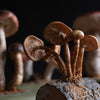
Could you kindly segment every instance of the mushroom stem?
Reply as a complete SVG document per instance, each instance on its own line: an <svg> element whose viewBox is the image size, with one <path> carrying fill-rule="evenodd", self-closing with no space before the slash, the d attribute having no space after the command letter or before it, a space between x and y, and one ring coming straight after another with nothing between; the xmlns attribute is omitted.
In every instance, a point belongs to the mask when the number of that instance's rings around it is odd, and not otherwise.
<svg viewBox="0 0 100 100"><path fill-rule="evenodd" d="M5 86L5 78L4 71L6 58L6 44L5 35L4 28L2 27L0 27L0 91L4 90Z"/></svg>
<svg viewBox="0 0 100 100"><path fill-rule="evenodd" d="M65 64L67 69L68 77L69 78L73 77L72 76L71 64L70 59L70 52L68 44L69 43L65 43Z"/></svg>
<svg viewBox="0 0 100 100"><path fill-rule="evenodd" d="M74 54L72 57L72 70L73 76L75 76L76 70L77 59L78 57L79 52L80 40L75 40L74 43L74 52L73 50Z"/></svg>
<svg viewBox="0 0 100 100"><path fill-rule="evenodd" d="M82 77L82 66L83 62L84 50L85 48L84 47L80 47L78 59L78 65L77 74L81 79Z"/></svg>
<svg viewBox="0 0 100 100"><path fill-rule="evenodd" d="M39 46L35 47L31 53L32 53L36 50L41 49L43 49L50 52L55 58L56 63L57 61L58 66L57 66L61 72L64 78L68 77L67 76L67 71L64 63L61 57L55 52L51 49L47 47L43 46Z"/></svg>
<svg viewBox="0 0 100 100"><path fill-rule="evenodd" d="M9 82L8 86L10 86L7 88L11 89L14 89L15 87L20 85L22 83L23 79L23 61L22 54L19 52L14 52L12 56L14 60L15 71L14 74L13 79Z"/></svg>
<svg viewBox="0 0 100 100"><path fill-rule="evenodd" d="M52 80L51 79L53 72L57 65L55 63L51 62L49 62L45 72L44 75L44 79L48 80Z"/></svg>

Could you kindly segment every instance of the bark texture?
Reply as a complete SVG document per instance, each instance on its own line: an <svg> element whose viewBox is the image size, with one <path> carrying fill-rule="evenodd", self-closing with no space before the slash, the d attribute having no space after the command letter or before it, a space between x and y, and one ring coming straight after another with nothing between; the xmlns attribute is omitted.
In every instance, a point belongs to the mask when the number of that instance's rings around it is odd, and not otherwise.
<svg viewBox="0 0 100 100"><path fill-rule="evenodd" d="M37 93L36 100L100 100L100 87L99 83L97 83L94 79L88 78L83 78L80 83L81 84L77 85L73 83L61 81L56 81L49 83L48 83L40 88Z"/></svg>

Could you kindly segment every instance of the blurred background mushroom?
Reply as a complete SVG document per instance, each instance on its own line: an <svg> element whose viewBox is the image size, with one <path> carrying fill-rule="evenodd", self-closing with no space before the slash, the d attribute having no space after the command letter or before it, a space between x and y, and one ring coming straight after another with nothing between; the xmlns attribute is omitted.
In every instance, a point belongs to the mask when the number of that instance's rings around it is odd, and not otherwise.
<svg viewBox="0 0 100 100"><path fill-rule="evenodd" d="M19 25L18 20L16 16L13 12L6 10L0 10L0 91L4 90L5 86L5 68L6 56L7 48L6 41L6 37L9 37L13 35L18 31L18 27Z"/></svg>
<svg viewBox="0 0 100 100"><path fill-rule="evenodd" d="M24 53L22 44L18 43L14 43L9 46L9 51L11 55L11 57L14 63L14 74L12 78L9 83L8 83L6 88L9 89L13 89L22 84L24 75L23 61L23 55L22 57L23 53Z"/></svg>

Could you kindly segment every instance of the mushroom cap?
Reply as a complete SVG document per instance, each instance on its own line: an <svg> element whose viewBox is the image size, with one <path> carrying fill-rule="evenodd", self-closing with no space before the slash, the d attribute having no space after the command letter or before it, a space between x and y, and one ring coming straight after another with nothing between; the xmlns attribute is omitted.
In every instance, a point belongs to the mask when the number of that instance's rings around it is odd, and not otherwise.
<svg viewBox="0 0 100 100"><path fill-rule="evenodd" d="M78 29L84 31L84 33L89 34L94 34L96 32L100 32L100 12L92 12L90 13L86 13L77 17L74 21L73 23L73 27L74 29Z"/></svg>
<svg viewBox="0 0 100 100"><path fill-rule="evenodd" d="M68 26L63 23L59 21L53 21L55 22L51 22L50 25L49 23L45 29L43 34L45 39L51 43L55 45L62 45L66 42L65 41L68 37L68 36L72 31L72 29L68 27Z"/></svg>
<svg viewBox="0 0 100 100"><path fill-rule="evenodd" d="M18 20L16 16L13 12L6 10L0 10L0 27L3 27L5 31L5 36L8 37L13 35L17 32L19 25L19 24Z"/></svg>
<svg viewBox="0 0 100 100"><path fill-rule="evenodd" d="M72 38L72 39L76 40L80 39L79 40L83 38L84 38L84 33L80 30L76 30L74 31L70 34Z"/></svg>
<svg viewBox="0 0 100 100"><path fill-rule="evenodd" d="M85 51L93 51L97 49L99 44L98 45L98 41L95 36L91 35L85 35L83 39L80 40L80 45L81 47L85 47Z"/></svg>
<svg viewBox="0 0 100 100"><path fill-rule="evenodd" d="M38 46L44 46L44 45L43 41L36 37L32 35L29 35L24 41L24 45L23 43L24 49L29 58L33 60L33 61L37 61L41 59L42 58L44 54L44 50L39 50L41 49L34 51L33 49Z"/></svg>
<svg viewBox="0 0 100 100"><path fill-rule="evenodd" d="M19 52L24 53L23 46L21 43L15 43L11 44L8 48L8 49L10 53Z"/></svg>

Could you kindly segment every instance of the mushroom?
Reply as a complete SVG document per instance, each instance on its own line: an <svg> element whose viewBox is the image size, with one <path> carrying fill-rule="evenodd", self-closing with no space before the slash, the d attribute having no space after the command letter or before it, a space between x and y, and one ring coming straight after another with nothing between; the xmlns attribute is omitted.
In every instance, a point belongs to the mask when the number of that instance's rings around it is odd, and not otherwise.
<svg viewBox="0 0 100 100"><path fill-rule="evenodd" d="M58 69L60 69L63 74L64 77L66 73L66 67L65 69L64 63L60 57L56 52L53 52L55 51L45 46L44 45L43 41L36 37L32 35L28 36L24 41L24 45L23 43L24 49L26 53L29 57L31 59L34 61L38 61L39 60L45 56L45 54L44 50L51 53L55 58L55 60L59 66L58 65Z"/></svg>
<svg viewBox="0 0 100 100"><path fill-rule="evenodd" d="M76 18L73 23L73 27L76 31L76 29L80 29L80 30L84 31L84 33L88 35L92 35L96 36L97 40L98 39L100 45L100 27L99 29L100 23L99 24L100 16L100 11L94 11L92 12L86 13L81 15L77 17ZM83 63L84 63L84 67L83 69L85 73L85 75L87 74L88 76L93 77L100 78L100 70L99 72L100 67L99 64L100 58L99 54L100 56L100 47L95 51L89 52L89 53L85 55L85 59ZM87 61L88 59L88 63Z"/></svg>
<svg viewBox="0 0 100 100"><path fill-rule="evenodd" d="M79 30L77 30L73 31L70 35L72 36L69 36L73 39L71 40L74 40L74 52L73 50L74 53L72 57L72 71L74 78L75 76L76 71L75 73L76 70L76 67L78 55L79 52L80 42L81 39L84 38L84 33L83 32Z"/></svg>
<svg viewBox="0 0 100 100"><path fill-rule="evenodd" d="M64 45L65 49L65 58L66 56L65 63L64 63L59 54L55 52L52 48L49 48L43 45L41 45L41 41L43 43L41 40L34 36L28 36L24 41L24 49L28 56L34 60L35 52L38 56L39 51L43 52L42 53L42 56L38 58L46 57L45 58L51 57L49 58L54 58L46 61L54 60L57 64L58 69L60 70L63 76L63 79L57 80L53 82L48 83L41 87L40 88L37 93L36 98L36 100L74 100L79 100L88 99L88 98L92 100L93 99L97 99L99 100L100 96L100 92L98 88L100 87L100 85L94 80L89 79L91 78L82 79L83 77L78 77L82 71L80 67L83 67L79 65L83 65L82 64L83 56L81 55L85 52L80 53L83 48L84 51L82 43L84 43L85 39L89 38L85 44L86 47L89 42L90 44L90 40L91 38L95 46L96 45L95 49L97 49L98 45L98 43L95 37L93 36L86 36L85 38L83 32L78 30L72 32L72 30L64 24L61 22L56 22L58 21L50 23L45 29L44 32L44 36L48 41L54 45ZM74 75L71 68L70 55L69 47L68 43L70 40L74 40L75 44L74 43L75 55L76 57L73 58L73 62L75 62L71 65L76 65L77 62L78 66L79 64L78 69L74 68L75 72L77 72L77 75L74 79ZM39 45L34 45L35 43L37 44L37 40ZM80 41L81 42L80 44L76 41ZM95 83L96 87L94 89L94 85ZM78 47L82 45L82 48L80 47L81 48ZM45 52L43 51L44 49L45 51ZM46 53L47 57L45 55ZM80 81L80 78L82 80ZM53 40L54 38L54 42ZM89 48L88 50L90 50ZM47 50L47 54L46 52ZM75 74L76 76L76 73Z"/></svg>
<svg viewBox="0 0 100 100"><path fill-rule="evenodd" d="M85 35L85 37L84 38L80 40L80 49L78 59L78 66L77 73L79 78L83 77L82 76L82 67L83 59L84 51L87 51L88 52L96 50L98 47L98 42L95 36L89 35Z"/></svg>
<svg viewBox="0 0 100 100"><path fill-rule="evenodd" d="M68 26L63 23L59 21L53 21L55 22L50 22L52 23L48 24L44 31L44 38L51 43L55 45L64 45L65 53L65 63L67 70L68 75L67 73L68 76L66 77L70 77L68 78L72 77L72 74L70 60L70 54L69 47L67 42L70 41L70 38L68 38L70 33L72 32L72 29L68 27Z"/></svg>
<svg viewBox="0 0 100 100"><path fill-rule="evenodd" d="M13 35L17 32L18 28L19 25L18 20L14 13L10 11L6 10L0 10L0 91L4 90L5 86L5 82L4 69L6 58L6 37L9 37Z"/></svg>
<svg viewBox="0 0 100 100"><path fill-rule="evenodd" d="M54 69L58 67L55 66L58 66L53 56L49 54L51 53L47 52L45 56L44 57L44 58L48 65L46 68L44 75L44 79L48 81L50 81L53 73ZM57 53L60 54L60 52L61 46L59 45L55 45L51 48Z"/></svg>
<svg viewBox="0 0 100 100"><path fill-rule="evenodd" d="M7 88L8 89L13 89L17 87L15 86L19 86L23 81L23 53L24 53L22 44L18 43L14 43L9 46L9 51L14 62L14 67L15 71L14 69L14 75L11 81L8 83Z"/></svg>

